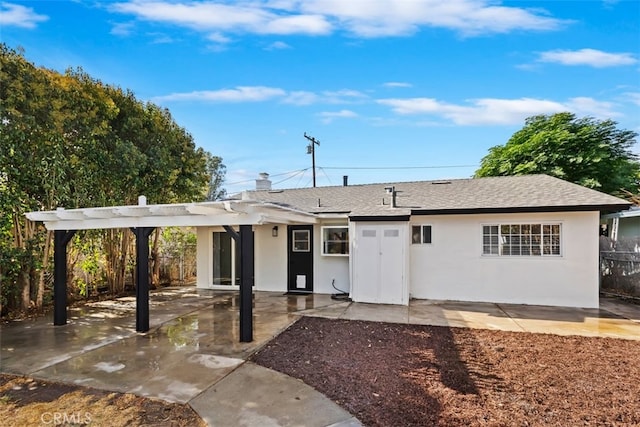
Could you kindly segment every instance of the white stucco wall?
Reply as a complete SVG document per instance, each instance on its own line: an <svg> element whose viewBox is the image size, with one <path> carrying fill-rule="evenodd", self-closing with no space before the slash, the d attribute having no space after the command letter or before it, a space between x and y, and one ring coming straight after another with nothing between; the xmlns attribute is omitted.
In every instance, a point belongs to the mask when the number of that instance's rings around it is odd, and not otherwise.
<svg viewBox="0 0 640 427"><path fill-rule="evenodd" d="M273 224L254 226L255 262L255 289L262 291L287 292L287 224L278 224L278 236L273 238L272 233ZM337 292L331 285L333 278L338 289L350 292L349 257L327 256L321 256L322 237L320 228L324 225L346 225L346 222L331 221L314 225L314 292L328 294ZM197 288L212 288L212 231L224 231L218 227L197 227Z"/></svg>
<svg viewBox="0 0 640 427"><path fill-rule="evenodd" d="M212 227L196 227L197 245L197 279L196 284L197 288L202 288L207 289L212 287Z"/></svg>
<svg viewBox="0 0 640 427"><path fill-rule="evenodd" d="M330 221L314 225L314 293L332 294L338 292L333 288L331 283L335 278L335 286L339 289L346 292L350 292L349 256L324 256L321 254L322 248L322 226L348 226L346 220L342 222Z"/></svg>
<svg viewBox="0 0 640 427"><path fill-rule="evenodd" d="M287 292L288 267L287 262L287 224L278 224L278 237L272 237L273 224L254 227L255 235L255 282L256 290L282 292ZM322 242L321 226L326 225L346 225L346 223L326 222L314 225L314 293L334 293L338 292L331 286L331 281L335 279L335 286L349 293L349 262L348 257L322 256L321 252Z"/></svg>
<svg viewBox="0 0 640 427"><path fill-rule="evenodd" d="M273 238L272 233L273 225L263 225L261 226L254 226L255 262L255 290L268 291L287 292L287 225L278 225L278 236Z"/></svg>
<svg viewBox="0 0 640 427"><path fill-rule="evenodd" d="M557 213L426 216L412 218L411 225L432 224L432 245L410 245L410 293L412 298L565 306L584 307L598 307L598 238L599 216L598 212L565 212ZM558 222L562 224L561 241L562 257L482 256L482 225L506 223L533 223L537 222Z"/></svg>

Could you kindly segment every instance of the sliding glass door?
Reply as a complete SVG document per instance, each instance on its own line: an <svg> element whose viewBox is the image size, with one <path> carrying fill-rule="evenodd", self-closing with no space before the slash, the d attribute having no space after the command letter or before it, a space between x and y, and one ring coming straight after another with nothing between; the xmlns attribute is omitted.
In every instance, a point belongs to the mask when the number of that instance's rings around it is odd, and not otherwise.
<svg viewBox="0 0 640 427"><path fill-rule="evenodd" d="M218 286L230 286L234 285L239 286L240 282L240 258L239 247L234 240L228 233L224 232L213 232L213 285Z"/></svg>

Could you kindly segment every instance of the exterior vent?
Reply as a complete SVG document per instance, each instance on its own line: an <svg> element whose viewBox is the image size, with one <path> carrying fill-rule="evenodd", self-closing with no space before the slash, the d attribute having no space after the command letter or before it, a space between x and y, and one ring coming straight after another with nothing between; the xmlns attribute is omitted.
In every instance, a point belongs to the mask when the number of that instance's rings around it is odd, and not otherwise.
<svg viewBox="0 0 640 427"><path fill-rule="evenodd" d="M434 181L430 184L435 185L440 185L451 184L451 181Z"/></svg>

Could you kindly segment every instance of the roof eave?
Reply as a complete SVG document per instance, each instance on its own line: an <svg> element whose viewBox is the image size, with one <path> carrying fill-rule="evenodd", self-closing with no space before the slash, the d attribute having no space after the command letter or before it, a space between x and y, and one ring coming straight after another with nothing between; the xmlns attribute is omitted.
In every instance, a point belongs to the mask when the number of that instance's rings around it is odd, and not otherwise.
<svg viewBox="0 0 640 427"><path fill-rule="evenodd" d="M530 206L508 207L469 208L451 209L414 209L411 211L412 215L449 215L472 214L489 214L512 213L532 213L555 212L584 212L588 211L609 212L613 212L628 209L631 204L597 204L593 205L580 205L558 206Z"/></svg>
<svg viewBox="0 0 640 427"><path fill-rule="evenodd" d="M354 216L349 216L349 220L355 222L386 222L399 221L406 222L410 220L410 215L352 215Z"/></svg>

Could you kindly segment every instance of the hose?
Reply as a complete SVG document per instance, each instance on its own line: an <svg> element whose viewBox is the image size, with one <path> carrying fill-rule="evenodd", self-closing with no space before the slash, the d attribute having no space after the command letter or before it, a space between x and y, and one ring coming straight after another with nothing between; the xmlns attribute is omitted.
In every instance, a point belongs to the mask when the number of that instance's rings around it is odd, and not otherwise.
<svg viewBox="0 0 640 427"><path fill-rule="evenodd" d="M331 298L337 300L349 300L349 293L344 291L340 289L335 286L335 279L332 279L332 286L338 293L331 294Z"/></svg>

